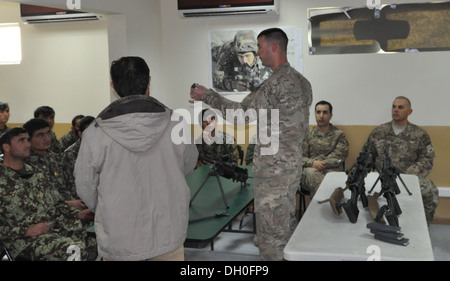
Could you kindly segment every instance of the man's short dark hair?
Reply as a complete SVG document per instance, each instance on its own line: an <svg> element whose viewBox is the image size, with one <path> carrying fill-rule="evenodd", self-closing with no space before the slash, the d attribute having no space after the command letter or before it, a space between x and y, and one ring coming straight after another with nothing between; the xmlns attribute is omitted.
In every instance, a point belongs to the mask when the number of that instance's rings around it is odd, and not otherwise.
<svg viewBox="0 0 450 281"><path fill-rule="evenodd" d="M264 30L258 35L258 39L264 36L266 40L268 43L277 42L280 47L280 49L286 53L287 53L287 48L289 39L288 38L286 34L282 29L278 28L272 28Z"/></svg>
<svg viewBox="0 0 450 281"><path fill-rule="evenodd" d="M39 118L39 116L43 116L45 118L51 116L51 115L56 113L55 112L50 106L39 106L34 112L34 116L35 118Z"/></svg>
<svg viewBox="0 0 450 281"><path fill-rule="evenodd" d="M80 120L86 116L83 115L77 115L74 117L73 118L71 123L74 128L76 125L76 121L79 120Z"/></svg>
<svg viewBox="0 0 450 281"><path fill-rule="evenodd" d="M320 102L316 103L315 108L319 105L328 105L329 109L330 112L328 113L332 114L333 108L331 104L331 103L321 100L323 101L318 101Z"/></svg>
<svg viewBox="0 0 450 281"><path fill-rule="evenodd" d="M23 127L27 130L30 137L30 139L33 135L35 131L45 128L50 127L50 125L43 119L37 118L33 118L35 119L31 119L24 124Z"/></svg>
<svg viewBox="0 0 450 281"><path fill-rule="evenodd" d="M0 102L0 112L4 112L5 110L9 108L9 107L8 103Z"/></svg>
<svg viewBox="0 0 450 281"><path fill-rule="evenodd" d="M199 124L201 125L203 121L207 121L205 119L205 114L206 116L207 117L211 116L215 119L213 120L217 120L217 115L214 109L203 109L199 114L198 118L199 120Z"/></svg>
<svg viewBox="0 0 450 281"><path fill-rule="evenodd" d="M7 131L0 136L0 151L2 151L2 147L4 143L11 145L11 140L15 137L19 135L24 133L28 133L28 132L25 128L21 127L15 127L13 128L12 128Z"/></svg>
<svg viewBox="0 0 450 281"><path fill-rule="evenodd" d="M83 117L80 121L79 126L79 131L82 132L91 124L93 120L95 120L96 119L92 116L87 116Z"/></svg>
<svg viewBox="0 0 450 281"><path fill-rule="evenodd" d="M145 95L149 83L150 71L148 66L144 59L137 57L123 57L118 60L114 61L111 66L110 73L113 85L115 90L120 97L123 97L133 95Z"/></svg>

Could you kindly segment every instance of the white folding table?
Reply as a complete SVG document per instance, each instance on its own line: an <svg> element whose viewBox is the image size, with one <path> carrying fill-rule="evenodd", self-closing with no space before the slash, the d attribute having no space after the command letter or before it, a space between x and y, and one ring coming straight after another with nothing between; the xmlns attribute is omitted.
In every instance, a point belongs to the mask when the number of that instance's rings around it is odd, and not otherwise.
<svg viewBox="0 0 450 281"><path fill-rule="evenodd" d="M403 214L399 215L399 223L402 234L410 240L407 246L397 245L377 240L367 227L367 223L374 222L367 208L363 208L362 201L358 201L359 216L356 223L351 223L343 209L339 216L334 213L329 202L320 204L319 201L329 199L335 188L340 187L344 188L347 177L346 172L330 172L325 177L284 250L284 259L289 261L312 260L325 260L329 261L342 260L409 260L413 261L434 260L431 242L425 215L419 183L417 176L403 174L399 175L413 195L408 194L398 177L397 182L401 192L396 196ZM371 171L365 179L366 193L370 190L380 174ZM386 204L386 199L382 196L377 200L380 207ZM372 193L381 192L381 184L379 180ZM347 189L344 193L344 197L350 199L351 191Z"/></svg>

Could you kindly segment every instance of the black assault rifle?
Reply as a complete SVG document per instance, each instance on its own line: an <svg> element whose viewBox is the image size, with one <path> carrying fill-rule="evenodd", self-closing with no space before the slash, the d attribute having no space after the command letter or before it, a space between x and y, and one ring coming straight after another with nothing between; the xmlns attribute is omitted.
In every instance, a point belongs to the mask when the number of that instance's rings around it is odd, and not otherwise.
<svg viewBox="0 0 450 281"><path fill-rule="evenodd" d="M350 199L340 205L344 208L344 209L351 223L356 223L359 214L359 210L357 204L360 197L364 208L368 207L368 200L366 194L365 183L365 179L367 175L375 166L372 158L371 151L371 146L370 144L368 151L362 152L358 155L357 161L350 170L346 171L348 177L346 183L347 188L351 191L351 199Z"/></svg>

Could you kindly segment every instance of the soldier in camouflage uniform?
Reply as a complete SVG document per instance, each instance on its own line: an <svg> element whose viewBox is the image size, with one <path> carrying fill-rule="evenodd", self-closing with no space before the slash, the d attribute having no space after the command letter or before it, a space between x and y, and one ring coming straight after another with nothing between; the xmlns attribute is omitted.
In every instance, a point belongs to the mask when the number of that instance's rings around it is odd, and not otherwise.
<svg viewBox="0 0 450 281"><path fill-rule="evenodd" d="M63 155L55 153L50 149L52 140L51 138L49 125L44 119L35 118L28 121L23 125L30 135L31 149L30 157L26 159L26 163L43 173L48 179L48 180L53 182L53 185L67 202L71 206L81 208L86 208L77 197L75 186L69 185L66 176L66 167L63 161Z"/></svg>
<svg viewBox="0 0 450 281"><path fill-rule="evenodd" d="M7 131L9 129L7 125L6 124L8 121L10 116L10 112L9 105L6 103L0 102L0 135ZM0 160L1 162L2 158L3 153L1 147L0 148Z"/></svg>
<svg viewBox="0 0 450 281"><path fill-rule="evenodd" d="M64 152L63 151L59 142L57 139L56 135L53 130L55 119L55 113L54 109L48 106L42 106L37 108L34 112L34 118L38 118L43 119L49 124L50 128L51 140L52 138L51 147L51 151L52 151L59 154L59 153Z"/></svg>
<svg viewBox="0 0 450 281"><path fill-rule="evenodd" d="M431 171L435 155L431 140L427 132L416 125L409 123L408 117L412 112L411 104L408 98L400 96L396 98L393 103L392 110L392 121L381 125L373 130L363 148L367 152L370 141L374 146L374 151L372 151L377 168L381 171L386 149L392 161L392 165L398 169L400 173L418 175L426 217L428 224L432 222L439 198L438 190L434 183L426 177Z"/></svg>
<svg viewBox="0 0 450 281"><path fill-rule="evenodd" d="M282 260L284 248L296 227L297 222L295 214L295 194L299 187L302 167L302 144L308 129L309 117L309 110L312 100L312 89L309 81L289 65L286 54L288 39L285 33L281 29L275 28L262 31L258 37L258 54L264 65L272 68L274 74L262 83L249 103L244 104L230 101L212 90L207 90L204 86L198 85L190 90L191 102L202 101L214 108L220 110L225 117L228 109L242 109L245 113L249 108L261 114L257 116L248 115L248 123L258 119L259 132L252 165L254 177L254 200L256 220L258 246L262 260ZM270 130L271 136L276 136L278 145L274 148L273 143L267 143L261 129L271 123ZM268 110L271 115L264 116L264 110ZM267 117L267 122L260 122L262 117ZM275 123L279 124L279 132L276 128ZM226 119L232 123L234 120ZM242 116L237 120L243 120Z"/></svg>
<svg viewBox="0 0 450 281"><path fill-rule="evenodd" d="M92 223L87 210L83 211L67 206L62 198L43 173L35 170L29 165L25 164L23 160L29 157L30 149L29 136L26 130L20 126L12 129L0 137L0 145L5 151L4 161L0 165L0 240L6 245L14 259L59 261L72 260L93 260L97 257L95 237L89 237L86 230Z"/></svg>
<svg viewBox="0 0 450 281"><path fill-rule="evenodd" d="M238 31L233 41L212 48L212 60L217 63L213 75L213 83L214 87L220 90L233 91L253 91L266 79L270 76L272 71L268 68L262 66L256 54L257 48L256 36L254 32L250 30Z"/></svg>
<svg viewBox="0 0 450 281"><path fill-rule="evenodd" d="M61 151L62 152L64 152L67 148L73 144L78 140L79 140L79 126L80 120L85 116L83 115L76 115L72 120L71 124L72 124L71 130L65 134L58 140L60 145Z"/></svg>
<svg viewBox="0 0 450 281"><path fill-rule="evenodd" d="M303 145L303 168L301 184L301 188L309 191L311 199L313 197L324 177L327 172L334 171L342 171L344 162L348 154L348 149L349 145L347 140L343 131L334 126L330 122L332 115L332 105L325 101L319 101L315 107L315 115L317 126L311 128L305 138Z"/></svg>
<svg viewBox="0 0 450 281"><path fill-rule="evenodd" d="M8 103L6 103L0 102L0 135L8 130L7 123L9 119L10 115L10 109ZM0 151L1 153L1 148Z"/></svg>
<svg viewBox="0 0 450 281"><path fill-rule="evenodd" d="M90 124L95 118L92 116L84 116L79 122L78 134L79 136L78 140L66 149L63 154L63 160L64 170L66 181L68 186L73 186L72 193L72 197L78 200L78 195L76 192L75 183L74 170L75 164L81 144L82 134L83 132Z"/></svg>
<svg viewBox="0 0 450 281"><path fill-rule="evenodd" d="M197 168L205 164L211 163L207 160L216 161L223 161L229 163L233 163L237 164L238 154L237 146L234 137L222 131L216 130L217 122L216 124L217 117L214 111L209 109L204 109L199 115L199 122L202 127L202 135L195 142L199 155L199 159L197 164Z"/></svg>

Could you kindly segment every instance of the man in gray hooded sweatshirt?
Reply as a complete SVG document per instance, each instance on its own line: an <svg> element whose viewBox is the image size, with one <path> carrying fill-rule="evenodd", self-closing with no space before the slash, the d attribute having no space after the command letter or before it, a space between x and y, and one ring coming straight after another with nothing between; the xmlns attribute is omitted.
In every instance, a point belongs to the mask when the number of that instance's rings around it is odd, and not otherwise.
<svg viewBox="0 0 450 281"><path fill-rule="evenodd" d="M83 201L95 214L95 229L98 245L98 254L106 260L184 260L184 250L183 245L187 232L189 213L190 191L184 177L193 170L197 162L198 152L190 136L183 136L186 140L180 144L175 144L171 138L171 132L176 125L179 129L180 124L179 117L171 118L174 112L155 99L149 96L150 72L145 60L138 57L124 57L112 63L111 70L111 85L121 98L107 106L83 133L83 139L75 167L76 186L78 194ZM188 128L182 132L191 132Z"/></svg>

